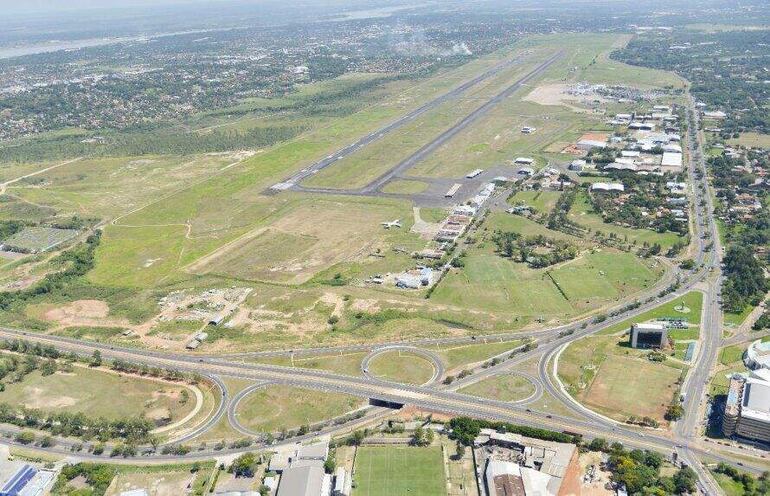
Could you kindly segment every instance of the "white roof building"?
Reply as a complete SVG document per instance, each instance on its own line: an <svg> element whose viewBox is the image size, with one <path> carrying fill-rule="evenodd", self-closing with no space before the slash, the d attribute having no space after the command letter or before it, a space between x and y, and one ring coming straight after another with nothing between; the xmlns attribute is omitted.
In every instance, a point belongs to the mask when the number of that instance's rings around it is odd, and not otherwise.
<svg viewBox="0 0 770 496"><path fill-rule="evenodd" d="M523 467L513 462L489 459L485 472L485 480L487 487L487 493L491 496L505 496L513 494L518 494L542 496L556 496L561 483L560 479L527 467Z"/></svg>
<svg viewBox="0 0 770 496"><path fill-rule="evenodd" d="M578 141L576 145L578 149L585 150L589 150L593 148L599 148L601 149L606 148L607 144L606 142L597 140L584 139Z"/></svg>
<svg viewBox="0 0 770 496"><path fill-rule="evenodd" d="M716 110L718 111L707 111L703 112L704 117L708 118L717 119L722 119L726 118L727 114L725 112Z"/></svg>
<svg viewBox="0 0 770 496"><path fill-rule="evenodd" d="M277 494L279 496L324 496L330 494L331 490L331 478L324 471L322 464L320 463L316 465L300 464L297 466L292 465L283 472L280 479Z"/></svg>
<svg viewBox="0 0 770 496"><path fill-rule="evenodd" d="M592 192L593 191L609 192L610 191L619 192L623 192L625 188L622 183L610 183L598 182L592 184L590 188Z"/></svg>
<svg viewBox="0 0 770 496"><path fill-rule="evenodd" d="M514 160L516 164L525 164L529 165L534 163L534 159L533 158L525 157L518 157Z"/></svg>
<svg viewBox="0 0 770 496"><path fill-rule="evenodd" d="M333 491L332 496L350 496L352 489L352 480L349 476L346 470L342 467L338 467L335 472L334 483Z"/></svg>
<svg viewBox="0 0 770 496"><path fill-rule="evenodd" d="M664 152L662 157L661 166L676 167L681 167L683 162L683 158L682 153L670 152Z"/></svg>
<svg viewBox="0 0 770 496"><path fill-rule="evenodd" d="M760 379L750 377L747 381L744 392L742 416L765 422L770 422L770 383Z"/></svg>
<svg viewBox="0 0 770 496"><path fill-rule="evenodd" d="M770 369L770 342L762 342L762 340L757 340L751 344L745 353L744 358L744 362L747 367L751 369Z"/></svg>
<svg viewBox="0 0 770 496"><path fill-rule="evenodd" d="M635 171L638 169L637 165L630 163L618 162L614 162L604 166L604 170L614 170Z"/></svg>

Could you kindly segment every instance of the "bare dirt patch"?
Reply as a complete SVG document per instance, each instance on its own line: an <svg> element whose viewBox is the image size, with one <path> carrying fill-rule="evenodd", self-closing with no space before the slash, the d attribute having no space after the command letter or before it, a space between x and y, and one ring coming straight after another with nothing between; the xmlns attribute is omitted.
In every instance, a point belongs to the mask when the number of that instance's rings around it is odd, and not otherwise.
<svg viewBox="0 0 770 496"><path fill-rule="evenodd" d="M85 321L89 321L95 319L103 319L107 317L109 313L109 307L106 302L99 300L77 300L66 305L54 308L45 312L43 316L45 320L56 322L65 325L78 325Z"/></svg>
<svg viewBox="0 0 770 496"><path fill-rule="evenodd" d="M426 240L433 239L440 230L441 228L441 224L428 222L422 219L420 213L420 207L413 207L414 224L409 231L419 234L421 238Z"/></svg>
<svg viewBox="0 0 770 496"><path fill-rule="evenodd" d="M556 83L538 86L522 99L542 105L557 106L563 106L579 113L589 113L589 109L571 104L573 103L578 104L589 105L593 104L596 100L603 101L604 99L595 94L578 95L569 93L570 85Z"/></svg>
<svg viewBox="0 0 770 496"><path fill-rule="evenodd" d="M606 485L610 482L611 472L601 470L602 454L594 452L583 453L579 458L580 478L580 489L578 494L585 496L611 496L615 494L615 490L607 489ZM591 469L592 465L595 468Z"/></svg>
<svg viewBox="0 0 770 496"><path fill-rule="evenodd" d="M28 393L28 398L24 405L26 408L51 410L52 409L58 409L73 406L79 402L74 398L62 395L60 396L51 396L47 394L48 392L42 388L36 387L28 387L30 388L25 388Z"/></svg>

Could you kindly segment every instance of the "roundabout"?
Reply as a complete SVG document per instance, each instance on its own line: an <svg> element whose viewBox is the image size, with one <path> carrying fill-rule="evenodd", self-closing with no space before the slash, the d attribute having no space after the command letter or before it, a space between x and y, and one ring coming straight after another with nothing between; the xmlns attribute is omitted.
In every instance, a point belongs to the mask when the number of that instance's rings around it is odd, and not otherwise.
<svg viewBox="0 0 770 496"><path fill-rule="evenodd" d="M375 349L365 356L361 363L362 374L369 379L375 380L379 382L400 384L411 383L400 378L404 376L419 377L413 384L426 386L436 384L444 375L444 366L439 356L430 351L416 347L395 345ZM428 368L432 368L432 373Z"/></svg>

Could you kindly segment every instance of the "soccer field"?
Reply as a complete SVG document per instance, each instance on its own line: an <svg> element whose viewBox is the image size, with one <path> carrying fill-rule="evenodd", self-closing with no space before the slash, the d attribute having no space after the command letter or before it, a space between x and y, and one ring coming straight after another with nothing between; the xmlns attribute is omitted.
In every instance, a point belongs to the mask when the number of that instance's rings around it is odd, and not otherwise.
<svg viewBox="0 0 770 496"><path fill-rule="evenodd" d="M418 447L364 447L357 449L354 479L355 485L353 496L398 496L402 495L443 496L446 492L442 455L440 447L419 448Z"/></svg>

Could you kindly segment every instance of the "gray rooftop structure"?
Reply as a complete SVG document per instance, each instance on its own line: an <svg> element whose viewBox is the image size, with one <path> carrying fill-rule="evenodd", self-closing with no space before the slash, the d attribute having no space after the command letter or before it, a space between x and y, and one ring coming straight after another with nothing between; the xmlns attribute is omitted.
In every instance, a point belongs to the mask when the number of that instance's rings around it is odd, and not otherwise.
<svg viewBox="0 0 770 496"><path fill-rule="evenodd" d="M323 494L328 494L328 489L329 483L325 481L327 478L322 465L318 464L307 465L301 464L298 466L291 466L283 471L279 484L277 492L278 496L320 496ZM326 493L323 492L326 487Z"/></svg>

